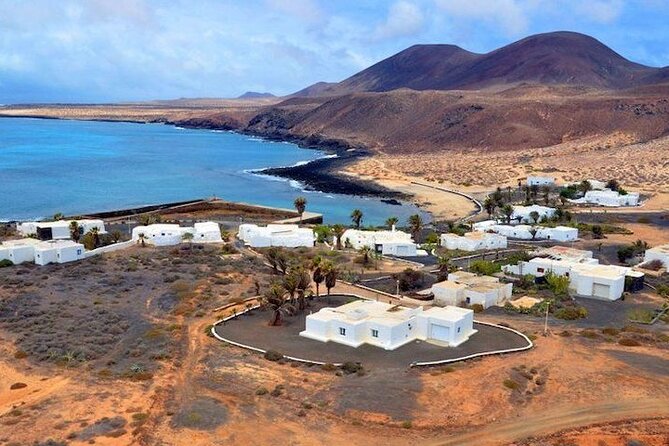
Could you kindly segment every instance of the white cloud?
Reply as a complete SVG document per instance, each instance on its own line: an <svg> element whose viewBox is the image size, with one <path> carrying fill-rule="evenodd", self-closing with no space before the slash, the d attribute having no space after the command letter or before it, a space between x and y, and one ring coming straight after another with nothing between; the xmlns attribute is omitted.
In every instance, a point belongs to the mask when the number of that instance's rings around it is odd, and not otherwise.
<svg viewBox="0 0 669 446"><path fill-rule="evenodd" d="M533 2L528 2L522 3L515 0L435 0L437 7L448 14L454 19L463 19L482 20L493 23L502 27L506 35L516 35L525 32L528 28L529 21L525 7Z"/></svg>
<svg viewBox="0 0 669 446"><path fill-rule="evenodd" d="M413 35L421 30L424 22L424 17L420 8L413 3L401 0L391 5L386 20L376 28L374 35L379 39L386 39Z"/></svg>
<svg viewBox="0 0 669 446"><path fill-rule="evenodd" d="M612 23L620 17L624 6L622 0L611 0L607 1L603 0L591 0L584 2L580 1L576 3L576 11L582 14L596 22L607 24Z"/></svg>

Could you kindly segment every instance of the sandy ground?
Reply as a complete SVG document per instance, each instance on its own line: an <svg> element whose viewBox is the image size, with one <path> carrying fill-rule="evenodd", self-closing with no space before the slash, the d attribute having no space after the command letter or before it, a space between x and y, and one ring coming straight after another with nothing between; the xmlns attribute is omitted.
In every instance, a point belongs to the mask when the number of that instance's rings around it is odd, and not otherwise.
<svg viewBox="0 0 669 446"><path fill-rule="evenodd" d="M448 184L431 181L420 175L407 175L387 167L385 158L375 158L364 159L347 167L343 173L351 176L373 181L387 188L414 196L414 202L432 213L436 220L456 220L467 216L476 209L475 205L469 200L459 195L445 192L411 183L418 182L437 187L448 187Z"/></svg>

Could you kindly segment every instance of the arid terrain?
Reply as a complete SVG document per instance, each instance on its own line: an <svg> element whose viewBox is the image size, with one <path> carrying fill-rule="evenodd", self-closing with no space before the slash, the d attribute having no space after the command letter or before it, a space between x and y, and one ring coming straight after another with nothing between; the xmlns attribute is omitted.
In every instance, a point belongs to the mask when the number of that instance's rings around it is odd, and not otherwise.
<svg viewBox="0 0 669 446"><path fill-rule="evenodd" d="M68 265L24 266L0 269L0 335L3 339L0 371L0 444L142 444L266 444L276 440L297 445L336 444L507 444L524 437L522 444L566 444L556 431L564 431L574 445L627 444L664 445L669 437L665 418L669 416L669 332L664 323L649 331L632 325L604 332L577 322L551 322L551 335L541 336L543 320L528 316L493 314L479 316L483 320L506 323L534 337L536 347L529 352L469 361L451 366L415 369L401 365L385 368L366 367L363 373L347 375L325 368L265 360L261 355L223 344L206 334L214 320L244 308L245 303L216 312L217 307L253 296L272 281L273 272L251 253L220 255L217 248L194 245L177 248L136 248ZM377 267L385 271L399 271L405 266L385 262ZM639 346L622 346L620 339L635 339ZM661 417L659 422L641 421Z"/></svg>

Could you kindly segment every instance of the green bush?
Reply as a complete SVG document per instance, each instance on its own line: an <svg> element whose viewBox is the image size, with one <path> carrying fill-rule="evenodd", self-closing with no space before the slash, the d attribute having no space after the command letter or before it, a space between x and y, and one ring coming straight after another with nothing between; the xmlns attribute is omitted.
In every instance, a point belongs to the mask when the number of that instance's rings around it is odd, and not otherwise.
<svg viewBox="0 0 669 446"><path fill-rule="evenodd" d="M348 361L350 362L345 362L341 367L342 370L347 374L359 373L363 368L363 367L360 363L352 362Z"/></svg>
<svg viewBox="0 0 669 446"><path fill-rule="evenodd" d="M266 351L264 355L263 355L265 359L275 362L280 360L283 359L283 354L273 350L270 350Z"/></svg>
<svg viewBox="0 0 669 446"><path fill-rule="evenodd" d="M565 296L568 294L569 284L570 282L569 277L557 275L549 271L545 276L547 282L550 290L557 296Z"/></svg>
<svg viewBox="0 0 669 446"><path fill-rule="evenodd" d="M1 260L0 261L0 268L2 267L6 267L13 266L13 262L11 260L7 259L3 259Z"/></svg>
<svg viewBox="0 0 669 446"><path fill-rule="evenodd" d="M616 336L621 332L618 329L610 327L605 327L607 328L602 329L602 333L606 335L612 336Z"/></svg>
<svg viewBox="0 0 669 446"><path fill-rule="evenodd" d="M618 344L625 346L640 346L641 344L640 342L634 339L628 338L623 338L618 341Z"/></svg>
<svg viewBox="0 0 669 446"><path fill-rule="evenodd" d="M501 266L493 262L485 260L476 260L470 263L470 271L477 274L488 275L492 275L500 271L501 271Z"/></svg>
<svg viewBox="0 0 669 446"><path fill-rule="evenodd" d="M587 309L583 307L577 306L570 306L557 309L553 314L556 318L564 320L574 320L587 317L588 313Z"/></svg>

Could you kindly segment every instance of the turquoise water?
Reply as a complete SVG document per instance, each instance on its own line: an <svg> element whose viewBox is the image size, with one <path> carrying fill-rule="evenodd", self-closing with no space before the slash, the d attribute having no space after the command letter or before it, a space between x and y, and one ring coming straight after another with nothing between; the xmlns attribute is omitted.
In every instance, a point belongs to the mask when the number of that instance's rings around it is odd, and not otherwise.
<svg viewBox="0 0 669 446"><path fill-rule="evenodd" d="M248 171L260 168L286 166L315 159L325 155L318 151L302 149L293 144L270 142L230 132L185 129L157 124L147 124L7 118L2 118L0 124L0 220L17 220L36 219L57 213L72 214L112 210L151 204L216 196L224 199L292 209L295 196L306 196L309 210L323 213L327 223L348 223L351 209L358 208L365 214L363 224L382 224L388 216L397 216L402 221L419 210L412 205L393 206L377 199L304 191L297 182L256 175Z"/></svg>

